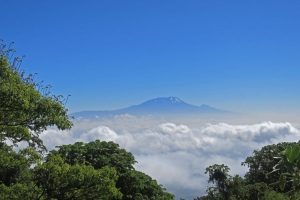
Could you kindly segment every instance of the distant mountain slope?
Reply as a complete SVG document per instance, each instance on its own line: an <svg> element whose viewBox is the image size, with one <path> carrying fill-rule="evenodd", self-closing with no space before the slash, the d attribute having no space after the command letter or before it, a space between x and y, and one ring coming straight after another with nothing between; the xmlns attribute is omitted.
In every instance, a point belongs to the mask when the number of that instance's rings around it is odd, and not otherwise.
<svg viewBox="0 0 300 200"><path fill-rule="evenodd" d="M176 97L161 97L149 100L138 105L134 105L126 108L108 111L84 111L71 114L76 118L80 117L81 118L107 117L121 114L142 115L177 115L200 114L217 114L228 113L227 111L221 110L204 104L200 106L197 106L189 104Z"/></svg>

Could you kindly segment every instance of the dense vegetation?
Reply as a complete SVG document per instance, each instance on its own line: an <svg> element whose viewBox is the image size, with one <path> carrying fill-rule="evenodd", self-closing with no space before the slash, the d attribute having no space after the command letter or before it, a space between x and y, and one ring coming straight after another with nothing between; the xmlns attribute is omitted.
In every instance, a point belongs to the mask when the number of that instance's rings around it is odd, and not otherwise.
<svg viewBox="0 0 300 200"><path fill-rule="evenodd" d="M208 182L214 184L213 186L207 189L207 195L195 199L198 200L237 200L241 199L246 200L300 200L300 142L296 143L282 143L265 146L259 151L254 151L253 155L247 158L243 164L249 167L249 170L243 178L237 175L233 176L229 175L229 168L223 164L219 165L218 164L210 166L206 169L206 173L210 176Z"/></svg>
<svg viewBox="0 0 300 200"><path fill-rule="evenodd" d="M52 151L47 153L39 134L50 126L54 126L62 130L71 128L72 124L68 117L63 98L50 94L47 88L36 83L30 75L26 76L19 69L20 60L16 58L10 59L13 51L4 44L0 44L0 200L12 199L35 200L74 200L94 199L105 200L127 200L131 199L140 200L170 200L175 198L169 193L151 177L134 169L135 160L132 154L126 151L113 142L94 141L86 144L80 142L70 145L63 145ZM16 148L21 143L27 143L26 148Z"/></svg>

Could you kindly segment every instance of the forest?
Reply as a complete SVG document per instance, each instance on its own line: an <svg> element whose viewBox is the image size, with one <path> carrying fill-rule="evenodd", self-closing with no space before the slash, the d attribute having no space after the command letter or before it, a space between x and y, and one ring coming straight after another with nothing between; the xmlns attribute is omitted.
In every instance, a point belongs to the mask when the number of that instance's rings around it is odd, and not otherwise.
<svg viewBox="0 0 300 200"><path fill-rule="evenodd" d="M48 87L36 82L33 75L28 75L20 69L21 59L13 56L13 50L1 43L0 50L0 199L12 199L69 200L73 199L126 200L132 199L137 200L168 200L175 199L174 195L169 192L155 180L146 174L135 169L136 160L132 154L121 148L116 143L96 140L88 143L78 142L73 144L58 146L55 150L48 151L39 136L44 131L49 127L55 126L60 130L67 130L72 128L72 120L68 115L64 97L53 95ZM249 168L248 172L243 177L239 175L231 175L229 167L223 164L217 164L207 167L205 172L208 176L207 193L194 199L197 200L273 200L300 199L300 142L293 143L282 143L269 145L253 152L242 164Z"/></svg>

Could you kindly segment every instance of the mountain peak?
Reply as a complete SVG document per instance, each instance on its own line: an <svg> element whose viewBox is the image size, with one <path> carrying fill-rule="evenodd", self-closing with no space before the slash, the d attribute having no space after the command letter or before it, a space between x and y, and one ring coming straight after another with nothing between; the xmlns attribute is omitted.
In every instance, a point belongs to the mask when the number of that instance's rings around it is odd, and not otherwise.
<svg viewBox="0 0 300 200"><path fill-rule="evenodd" d="M183 101L177 97L169 96L171 97L167 97L168 100L173 103L183 103Z"/></svg>
<svg viewBox="0 0 300 200"><path fill-rule="evenodd" d="M114 110L108 111L91 111L93 112L86 111L75 114L78 116L111 116L121 114L144 115L155 115L159 116L168 115L179 115L194 114L192 115L199 114L212 114L210 113L217 114L224 113L224 111L215 108L208 105L203 104L200 106L189 104L177 97L171 96L167 97L160 97L148 100L140 104L131 106L121 109Z"/></svg>
<svg viewBox="0 0 300 200"><path fill-rule="evenodd" d="M149 100L143 103L143 104L154 103L162 103L173 104L184 103L184 101L183 101L177 97L171 96L169 97L160 97Z"/></svg>

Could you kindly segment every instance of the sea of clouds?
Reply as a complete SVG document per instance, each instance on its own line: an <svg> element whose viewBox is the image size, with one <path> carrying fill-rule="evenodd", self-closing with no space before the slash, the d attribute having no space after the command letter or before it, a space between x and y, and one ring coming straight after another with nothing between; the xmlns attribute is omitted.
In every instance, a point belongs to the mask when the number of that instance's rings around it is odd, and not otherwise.
<svg viewBox="0 0 300 200"><path fill-rule="evenodd" d="M41 137L48 148L51 149L58 145L68 144L80 141L87 142L99 139L105 141L113 141L117 143L123 148L133 153L137 161L136 168L148 174L156 179L170 191L176 194L177 198L182 197L189 199L198 195L205 193L207 185L207 177L204 173L206 167L216 163L223 163L230 166L232 174L244 174L248 168L240 165L254 150L258 149L265 145L286 141L298 141L300 138L300 131L293 125L287 122L283 123L264 122L247 125L241 125L217 122L213 123L187 123L189 122L181 123L177 120L171 121L165 120L158 120L147 117L136 117L128 115L122 115L110 119L84 120L75 120L73 128L69 131L58 131L57 129L51 128L41 134Z"/></svg>

